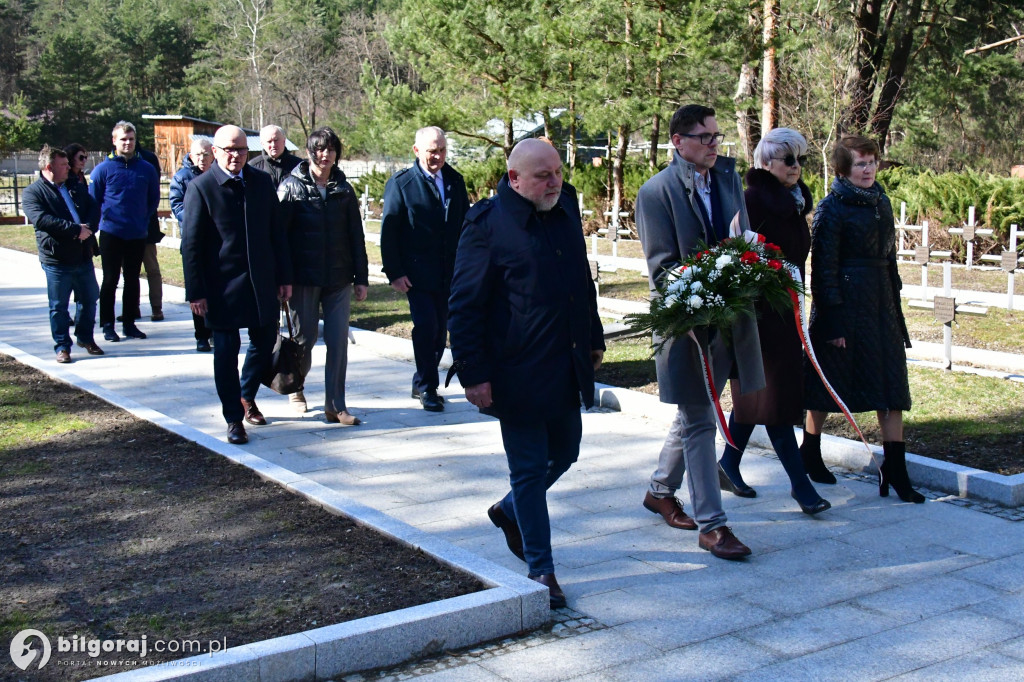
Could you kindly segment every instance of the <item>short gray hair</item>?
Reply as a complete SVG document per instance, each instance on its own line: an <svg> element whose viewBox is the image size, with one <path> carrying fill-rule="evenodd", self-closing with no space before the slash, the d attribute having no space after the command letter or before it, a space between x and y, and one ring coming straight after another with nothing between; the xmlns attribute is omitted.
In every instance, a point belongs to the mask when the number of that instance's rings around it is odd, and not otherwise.
<svg viewBox="0 0 1024 682"><path fill-rule="evenodd" d="M112 130L112 136L116 134L120 130L137 134L136 127L130 122L123 120L116 123Z"/></svg>
<svg viewBox="0 0 1024 682"><path fill-rule="evenodd" d="M279 126L271 124L263 127L260 131L260 136L261 140L268 139L272 137L276 137L279 133L282 137L286 137L285 131Z"/></svg>
<svg viewBox="0 0 1024 682"><path fill-rule="evenodd" d="M753 154L755 168L762 169L767 167L771 160L781 158L789 154L799 157L806 154L808 146L805 138L797 131L787 128L773 128L758 143Z"/></svg>

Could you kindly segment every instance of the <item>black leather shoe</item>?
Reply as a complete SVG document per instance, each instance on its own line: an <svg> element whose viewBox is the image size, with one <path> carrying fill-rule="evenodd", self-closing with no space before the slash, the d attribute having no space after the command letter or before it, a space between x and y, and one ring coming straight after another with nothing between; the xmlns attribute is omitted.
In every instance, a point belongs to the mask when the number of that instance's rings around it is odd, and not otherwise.
<svg viewBox="0 0 1024 682"><path fill-rule="evenodd" d="M231 444L244 444L248 442L248 437L242 422L232 422L228 424L227 431L227 441Z"/></svg>
<svg viewBox="0 0 1024 682"><path fill-rule="evenodd" d="M444 410L444 404L438 395L435 389L428 389L422 392L419 399L424 410L435 412L440 412Z"/></svg>
<svg viewBox="0 0 1024 682"><path fill-rule="evenodd" d="M202 339L196 341L196 348L197 352L211 352L212 348L209 340Z"/></svg>
<svg viewBox="0 0 1024 682"><path fill-rule="evenodd" d="M161 311L157 311L152 313L151 317L151 321L155 322L162 321L166 318Z"/></svg>
<svg viewBox="0 0 1024 682"><path fill-rule="evenodd" d="M803 504L797 497L795 493L791 490L791 496L798 504L803 512L808 515L815 515L831 508L831 504L823 498L819 498L816 502L808 506Z"/></svg>
<svg viewBox="0 0 1024 682"><path fill-rule="evenodd" d="M737 496L747 498L753 498L757 495L755 490L741 480L738 482L734 481L719 461L718 472L720 489L732 493Z"/></svg>
<svg viewBox="0 0 1024 682"><path fill-rule="evenodd" d="M109 342L119 342L120 338L114 329L114 324L104 324L103 327L103 331L104 339Z"/></svg>
<svg viewBox="0 0 1024 682"><path fill-rule="evenodd" d="M500 503L497 503L488 509L487 514L492 523L504 533L508 549L520 560L525 561L522 538L520 530L515 520L508 517L501 508Z"/></svg>
<svg viewBox="0 0 1024 682"><path fill-rule="evenodd" d="M128 338L141 339L146 339L147 335L140 330L133 324L123 324L123 335Z"/></svg>
<svg viewBox="0 0 1024 682"><path fill-rule="evenodd" d="M420 399L422 395L421 391L413 385L411 392L411 397L414 399ZM437 399L443 404L446 402L443 396L437 395Z"/></svg>
<svg viewBox="0 0 1024 682"><path fill-rule="evenodd" d="M527 576L531 579L549 588L549 603L551 609L566 608L567 602L564 593L558 584L555 576L552 572L551 574L533 575Z"/></svg>

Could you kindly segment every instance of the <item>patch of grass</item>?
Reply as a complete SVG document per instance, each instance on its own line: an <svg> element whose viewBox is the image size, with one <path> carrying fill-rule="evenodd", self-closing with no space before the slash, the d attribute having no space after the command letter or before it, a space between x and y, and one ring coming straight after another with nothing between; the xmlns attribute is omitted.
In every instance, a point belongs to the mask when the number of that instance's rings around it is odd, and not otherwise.
<svg viewBox="0 0 1024 682"><path fill-rule="evenodd" d="M33 227L29 225L0 225L0 246L14 250L32 253L36 253L37 249L35 237L35 231Z"/></svg>
<svg viewBox="0 0 1024 682"><path fill-rule="evenodd" d="M614 272L601 271L599 292L602 297L633 301L641 301L645 302L649 300L649 287L647 278L639 273L634 271L619 270Z"/></svg>
<svg viewBox="0 0 1024 682"><path fill-rule="evenodd" d="M0 421L3 425L0 435L0 452L22 447L32 443L40 443L60 434L92 427L90 423L59 411L54 406L33 400L29 390L3 382L0 386ZM46 467L45 463L36 463L36 467ZM13 473L32 473L32 471L19 471ZM23 468L29 464L18 464Z"/></svg>
<svg viewBox="0 0 1024 682"><path fill-rule="evenodd" d="M0 639L6 640L11 639L19 632L27 628L34 628L47 617L43 612L27 612L14 609L16 610L10 610L0 616Z"/></svg>
<svg viewBox="0 0 1024 682"><path fill-rule="evenodd" d="M1014 353L1024 353L1024 314L1019 311L1012 312L999 308L990 307L985 315L958 315L952 327L952 339L954 345ZM931 310L911 308L904 299L903 310L911 338L923 341L943 343L943 325L935 321L934 314Z"/></svg>
<svg viewBox="0 0 1024 682"><path fill-rule="evenodd" d="M389 284L371 283L366 300L362 302L353 302L350 317L350 322L352 326L372 331L378 331L406 338L411 338L412 323L410 318L407 298L405 294L395 291Z"/></svg>

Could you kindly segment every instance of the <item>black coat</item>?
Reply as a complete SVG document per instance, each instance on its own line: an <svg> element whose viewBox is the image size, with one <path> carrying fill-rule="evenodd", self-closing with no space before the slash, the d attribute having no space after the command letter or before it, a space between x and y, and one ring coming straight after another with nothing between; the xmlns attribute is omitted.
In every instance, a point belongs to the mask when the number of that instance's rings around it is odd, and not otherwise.
<svg viewBox="0 0 1024 682"><path fill-rule="evenodd" d="M250 161L248 165L271 175L276 188L292 171L301 161L299 157L285 150L277 159L272 159L265 153Z"/></svg>
<svg viewBox="0 0 1024 682"><path fill-rule="evenodd" d="M326 188L327 198L325 202L309 171L309 161L302 161L278 187L278 196L280 203L279 221L288 234L293 270L293 284L316 287L337 288L351 284L368 285L368 266L359 203L354 191L341 169L333 168Z"/></svg>
<svg viewBox="0 0 1024 682"><path fill-rule="evenodd" d="M911 406L905 351L910 342L900 304L899 292L902 287L896 263L895 229L891 203L876 182L874 196L864 197L836 179L828 196L819 203L814 217L811 256L811 288L813 304L810 320L811 341L826 378L851 411L909 410ZM810 367L805 369L805 406L809 409L836 412L840 411ZM846 349L837 348L826 341L845 337Z"/></svg>
<svg viewBox="0 0 1024 682"><path fill-rule="evenodd" d="M389 179L384 192L380 243L383 269L390 282L404 276L409 277L412 287L428 292L445 294L449 291L461 229L470 204L462 175L446 164L441 171L446 194L447 208L441 201L435 185L424 174L417 161L412 167L398 172Z"/></svg>
<svg viewBox="0 0 1024 682"><path fill-rule="evenodd" d="M57 187L40 176L23 191L22 206L26 217L34 226L40 262L47 265L76 266L91 261L93 256L98 250L94 233L83 242L78 239L81 230L80 223L75 221ZM97 215L94 202L88 192L75 192L68 188L80 220L88 225L95 232Z"/></svg>
<svg viewBox="0 0 1024 682"><path fill-rule="evenodd" d="M800 424L803 419L803 351L792 312L780 314L763 302L757 306L758 319L757 326L766 383L765 388L741 395L737 382L733 382L733 415L739 423L774 425ZM752 169L746 175L747 189L744 195L751 228L782 249L785 259L798 267L802 276L811 241L806 217L812 209L812 198L809 190L802 181L797 182L805 203L799 212L795 198L768 170Z"/></svg>
<svg viewBox="0 0 1024 682"><path fill-rule="evenodd" d="M208 304L207 323L213 329L235 329L272 324L278 320L278 287L292 282L291 264L286 231L277 223L278 201L272 178L264 172L248 167L243 171L244 188L238 186L217 163L190 183L185 195L182 251L187 300L191 302L206 298Z"/></svg>
<svg viewBox="0 0 1024 682"><path fill-rule="evenodd" d="M543 215L509 186L507 176L500 181L496 196L477 203L469 212L459 245L449 305L449 328L455 368L464 387L491 381L493 407L482 411L504 419L525 419L542 416L580 402L591 408L594 400L594 371L590 354L592 349L604 349L603 330L596 303L596 292L590 273L575 190L565 183L557 206Z"/></svg>

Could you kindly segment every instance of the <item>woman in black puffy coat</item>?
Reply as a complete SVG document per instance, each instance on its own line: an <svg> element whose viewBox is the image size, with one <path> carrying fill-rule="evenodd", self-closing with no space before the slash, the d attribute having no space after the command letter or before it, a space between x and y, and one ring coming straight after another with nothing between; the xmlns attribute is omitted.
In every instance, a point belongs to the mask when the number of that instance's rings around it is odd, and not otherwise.
<svg viewBox="0 0 1024 682"><path fill-rule="evenodd" d="M813 305L810 320L810 341L826 378L851 412L876 411L883 439L884 461L880 471L879 494L887 497L890 484L903 501L924 502L924 497L912 489L906 468L902 412L911 408L905 349L911 345L900 305L901 282L896 263L895 230L891 203L875 179L880 151L875 141L859 136L846 136L836 145L832 160L837 177L828 196L819 203L813 221L811 257L811 286ZM837 482L821 459L820 436L826 413L840 411L813 369L805 364L805 405L808 409L801 453L810 479L824 484Z"/></svg>
<svg viewBox="0 0 1024 682"><path fill-rule="evenodd" d="M318 336L319 311L323 309L324 341L327 348L324 409L326 422L352 426L360 424L360 420L348 412L345 397L345 385L350 308L351 300L364 301L368 290L368 264L358 200L352 187L336 164L341 152L341 142L332 129L325 127L312 132L306 143L308 160L301 162L278 186L282 224L288 232L293 269L292 322L297 339L304 348L303 376L308 373L311 363L311 353ZM290 396L291 403L302 413L307 407L304 390Z"/></svg>

